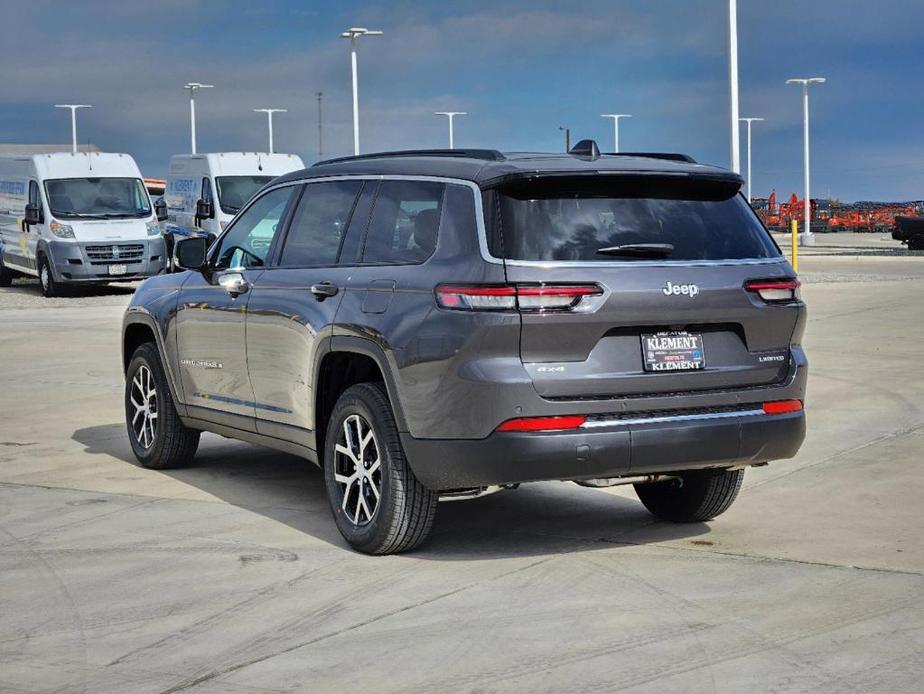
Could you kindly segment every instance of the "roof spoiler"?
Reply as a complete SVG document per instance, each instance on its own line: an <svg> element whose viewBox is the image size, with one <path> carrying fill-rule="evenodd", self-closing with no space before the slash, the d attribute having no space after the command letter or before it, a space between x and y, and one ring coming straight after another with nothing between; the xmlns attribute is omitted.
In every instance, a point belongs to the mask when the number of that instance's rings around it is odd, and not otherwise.
<svg viewBox="0 0 924 694"><path fill-rule="evenodd" d="M330 164L373 159L401 157L416 157L463 158L487 161L503 161L507 158L499 151L490 149L421 149L417 150L405 150L380 152L334 158L316 162L312 167Z"/></svg>
<svg viewBox="0 0 924 694"><path fill-rule="evenodd" d="M689 163L699 163L689 155L681 153L659 152L617 152L615 153L606 153L607 156L649 158Z"/></svg>

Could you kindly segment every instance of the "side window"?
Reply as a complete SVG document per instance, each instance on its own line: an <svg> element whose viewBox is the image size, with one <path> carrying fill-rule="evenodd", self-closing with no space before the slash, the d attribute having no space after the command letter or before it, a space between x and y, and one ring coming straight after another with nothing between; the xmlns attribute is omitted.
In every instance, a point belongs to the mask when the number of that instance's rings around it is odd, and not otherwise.
<svg viewBox="0 0 924 694"><path fill-rule="evenodd" d="M333 181L307 184L292 219L280 260L280 266L318 266L335 264L357 195L362 185L362 181Z"/></svg>
<svg viewBox="0 0 924 694"><path fill-rule="evenodd" d="M264 265L289 199L295 187L288 186L270 191L254 202L234 223L218 243L218 248L213 256L216 269L222 269L237 267L250 268Z"/></svg>
<svg viewBox="0 0 924 694"><path fill-rule="evenodd" d="M441 183L421 181L383 181L380 186L374 206L362 256L362 263L418 263L427 259L435 251L442 208L442 203L445 185Z"/></svg>

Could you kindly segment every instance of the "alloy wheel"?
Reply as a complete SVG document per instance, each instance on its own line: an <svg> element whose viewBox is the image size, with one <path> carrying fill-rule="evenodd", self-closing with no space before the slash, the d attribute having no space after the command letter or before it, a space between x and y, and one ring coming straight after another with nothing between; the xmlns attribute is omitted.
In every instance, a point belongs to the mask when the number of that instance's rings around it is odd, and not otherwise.
<svg viewBox="0 0 924 694"><path fill-rule="evenodd" d="M132 418L132 428L137 441L143 448L148 449L154 444L157 424L157 393L153 376L148 366L142 364L133 376L130 398L134 411Z"/></svg>
<svg viewBox="0 0 924 694"><path fill-rule="evenodd" d="M370 423L359 414L351 414L344 420L342 430L335 445L334 464L334 479L340 490L340 506L346 516L354 526L366 526L373 518L377 510L381 494L381 460L378 446L374 432Z"/></svg>

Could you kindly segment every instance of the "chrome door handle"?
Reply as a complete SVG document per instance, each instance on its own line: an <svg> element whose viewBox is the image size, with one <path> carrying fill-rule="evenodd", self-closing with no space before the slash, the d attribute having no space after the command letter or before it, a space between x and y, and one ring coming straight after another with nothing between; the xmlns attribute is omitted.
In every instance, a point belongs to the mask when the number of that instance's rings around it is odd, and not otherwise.
<svg viewBox="0 0 924 694"><path fill-rule="evenodd" d="M231 296L236 297L248 291L249 284L242 274L235 272L229 272L219 276L218 281L219 285L227 291Z"/></svg>
<svg viewBox="0 0 924 694"><path fill-rule="evenodd" d="M339 289L329 281L325 281L311 286L310 290L318 301L322 301L326 298L334 296L338 293Z"/></svg>

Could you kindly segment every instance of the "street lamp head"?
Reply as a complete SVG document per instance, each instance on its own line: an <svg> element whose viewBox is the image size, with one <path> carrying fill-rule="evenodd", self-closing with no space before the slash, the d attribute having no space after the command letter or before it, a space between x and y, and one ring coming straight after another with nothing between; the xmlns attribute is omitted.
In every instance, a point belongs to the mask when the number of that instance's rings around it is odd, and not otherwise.
<svg viewBox="0 0 924 694"><path fill-rule="evenodd" d="M92 108L92 105L80 104L57 104L53 107L60 108L69 108L73 109L86 108Z"/></svg>
<svg viewBox="0 0 924 694"><path fill-rule="evenodd" d="M445 111L441 112L434 112L434 115L442 115L452 117L452 116L463 115L468 115L467 112L452 112Z"/></svg>
<svg viewBox="0 0 924 694"><path fill-rule="evenodd" d="M253 109L254 112L269 113L287 112L287 109L279 108L257 108Z"/></svg>
<svg viewBox="0 0 924 694"><path fill-rule="evenodd" d="M616 119L621 118L630 118L633 116L630 114L601 114L601 117L607 117Z"/></svg>
<svg viewBox="0 0 924 694"><path fill-rule="evenodd" d="M353 39L359 36L379 36L383 35L383 32L379 30L371 30L361 27L352 27L341 33L339 37Z"/></svg>
<svg viewBox="0 0 924 694"><path fill-rule="evenodd" d="M184 89L188 89L192 91L203 88L213 88L215 85L206 84L195 82L190 82L184 85Z"/></svg>
<svg viewBox="0 0 924 694"><path fill-rule="evenodd" d="M826 82L826 78L818 77L814 77L810 78L797 78L789 79L785 82L788 84L798 84L804 86L811 84L822 84Z"/></svg>
<svg viewBox="0 0 924 694"><path fill-rule="evenodd" d="M754 122L761 122L765 120L764 118L760 117L742 117L738 119L741 122L745 122L749 123Z"/></svg>

